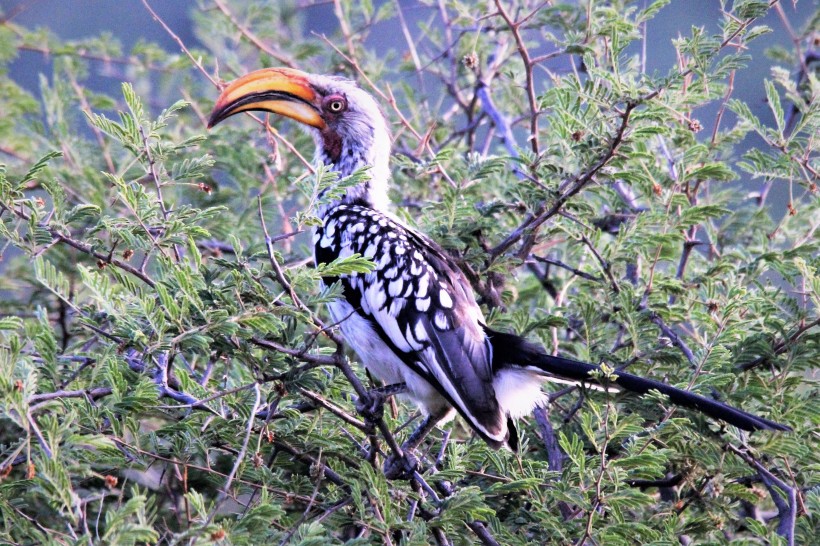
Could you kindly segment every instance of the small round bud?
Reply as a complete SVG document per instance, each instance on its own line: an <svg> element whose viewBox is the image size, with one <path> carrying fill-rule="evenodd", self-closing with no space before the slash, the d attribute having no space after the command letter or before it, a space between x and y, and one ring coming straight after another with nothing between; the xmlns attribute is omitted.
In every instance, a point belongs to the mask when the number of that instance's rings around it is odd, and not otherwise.
<svg viewBox="0 0 820 546"><path fill-rule="evenodd" d="M478 67L478 61L479 63L478 55L474 52L463 56L462 59L462 63L465 67L469 69L474 70Z"/></svg>

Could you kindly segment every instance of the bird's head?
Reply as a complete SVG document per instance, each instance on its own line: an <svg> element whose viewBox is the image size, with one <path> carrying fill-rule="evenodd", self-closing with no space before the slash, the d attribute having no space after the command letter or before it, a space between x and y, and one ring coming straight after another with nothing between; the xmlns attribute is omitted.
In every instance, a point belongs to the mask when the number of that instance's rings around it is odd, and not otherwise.
<svg viewBox="0 0 820 546"><path fill-rule="evenodd" d="M389 175L390 135L385 118L373 97L362 89L353 81L338 77L310 74L288 68L269 68L252 72L230 83L218 97L208 123L209 128L235 114L246 111L265 111L288 117L301 123L312 132L316 145L316 162L327 165L344 177L364 167L370 167L370 181L349 190L345 200L351 202L360 202L374 208L383 209L387 204L386 188Z"/></svg>

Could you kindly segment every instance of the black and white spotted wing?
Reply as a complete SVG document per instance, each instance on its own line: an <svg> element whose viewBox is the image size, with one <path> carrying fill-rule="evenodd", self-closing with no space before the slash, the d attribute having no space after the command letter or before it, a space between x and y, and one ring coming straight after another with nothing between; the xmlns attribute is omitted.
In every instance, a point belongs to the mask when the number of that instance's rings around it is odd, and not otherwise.
<svg viewBox="0 0 820 546"><path fill-rule="evenodd" d="M474 425L484 438L495 444L506 440L505 417L499 407L494 391L491 346L481 326L481 312L464 277L435 243L378 211L357 205L339 205L326 213L323 225L314 236L316 263L328 263L338 258L359 254L372 260L376 267L368 273L325 279L326 284L341 280L345 299L357 316L352 319L366 321L361 329L371 328L402 362L423 379ZM384 356L375 355L362 345L370 345L362 336L351 332L346 339L372 373L388 381L395 380L388 372ZM420 391L415 398L426 398ZM412 380L407 385L413 391Z"/></svg>

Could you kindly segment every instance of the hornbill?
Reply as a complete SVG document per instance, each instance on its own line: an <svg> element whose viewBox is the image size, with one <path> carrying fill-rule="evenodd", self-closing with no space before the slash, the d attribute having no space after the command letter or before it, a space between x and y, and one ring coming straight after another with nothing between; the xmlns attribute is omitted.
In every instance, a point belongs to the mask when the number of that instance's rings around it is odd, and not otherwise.
<svg viewBox="0 0 820 546"><path fill-rule="evenodd" d="M676 404L694 409L746 430L791 430L786 426L740 410L715 400L626 372L602 373L599 366L551 355L517 335L495 331L487 327L469 284L453 259L434 241L403 223L389 212L387 193L391 139L386 119L373 97L349 80L332 76L310 74L288 68L269 68L252 72L230 83L220 94L208 122L209 128L241 111L265 111L292 118L307 127L315 139L315 161L346 177L361 169L369 169L369 177L320 209L321 224L313 235L316 265L357 254L372 260L375 266L370 272L326 278L325 283L341 282L343 295L328 306L333 320L339 324L344 338L371 374L390 385L403 385L404 393L427 417L405 446L415 447L437 422L458 412L481 438L494 448L506 446L515 450L518 441L513 419L527 414L545 399L540 387L545 380L598 384L642 394L656 389Z"/></svg>

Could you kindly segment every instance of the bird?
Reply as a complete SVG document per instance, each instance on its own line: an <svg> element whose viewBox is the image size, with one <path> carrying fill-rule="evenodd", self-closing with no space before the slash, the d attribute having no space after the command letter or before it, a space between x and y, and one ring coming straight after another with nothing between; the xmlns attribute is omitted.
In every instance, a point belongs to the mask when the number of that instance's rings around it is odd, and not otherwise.
<svg viewBox="0 0 820 546"><path fill-rule="evenodd" d="M336 172L340 179L366 171L364 180L347 188L317 211L321 223L312 234L316 265L359 254L373 262L372 271L323 278L324 285L341 284L341 296L329 305L329 314L369 374L402 392L426 417L404 446L415 447L438 424L459 413L473 431L491 447L517 450L519 441L515 421L545 402L543 383L548 380L598 386L644 394L655 389L675 403L748 431L763 430L789 431L790 427L744 411L717 400L630 373L551 354L518 335L489 328L470 285L454 259L441 246L391 213L387 190L390 178L391 135L386 117L374 97L354 81L338 76L307 73L293 68L262 68L240 77L222 88L208 122L209 129L231 116L246 111L268 112L297 121L314 137L316 164Z"/></svg>

